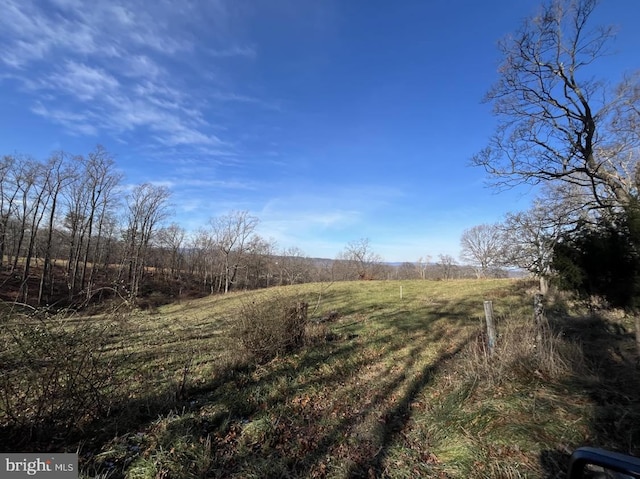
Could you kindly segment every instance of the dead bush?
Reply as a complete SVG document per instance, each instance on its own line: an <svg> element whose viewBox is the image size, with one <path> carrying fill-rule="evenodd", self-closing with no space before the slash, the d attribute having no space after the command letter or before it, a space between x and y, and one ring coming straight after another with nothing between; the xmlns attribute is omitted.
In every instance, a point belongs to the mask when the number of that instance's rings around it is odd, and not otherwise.
<svg viewBox="0 0 640 479"><path fill-rule="evenodd" d="M241 307L235 329L235 333L243 346L256 362L263 363L270 360L279 355L288 353L304 345L308 322L308 303L297 297L277 295L258 299L245 304Z"/></svg>
<svg viewBox="0 0 640 479"><path fill-rule="evenodd" d="M579 345L563 338L562 334L555 332L546 323L539 327L532 320L528 323L516 318L507 317L502 319L497 326L498 338L493 353L489 354L485 333L478 334L475 341L470 344L465 356L465 372L475 380L484 380L494 385L520 380L525 381L536 379L556 379L580 370L584 371L586 367L582 351Z"/></svg>
<svg viewBox="0 0 640 479"><path fill-rule="evenodd" d="M0 374L0 425L37 435L55 432L56 434L81 427L85 422L108 414L117 395L118 383L117 370L121 360L106 354L108 338L107 325L95 326L88 320L79 320L62 314L50 316L40 312L28 315L16 314L4 318L0 332L3 348L0 358L1 367Z"/></svg>

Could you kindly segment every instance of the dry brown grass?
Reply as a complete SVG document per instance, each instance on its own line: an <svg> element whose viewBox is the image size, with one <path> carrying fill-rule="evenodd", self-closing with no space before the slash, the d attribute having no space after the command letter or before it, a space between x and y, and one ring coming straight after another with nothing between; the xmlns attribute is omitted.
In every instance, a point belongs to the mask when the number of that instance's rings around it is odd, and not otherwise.
<svg viewBox="0 0 640 479"><path fill-rule="evenodd" d="M530 326L532 302L528 283L508 280L472 281L379 281L286 287L262 292L234 293L136 311L109 331L106 356L128 358L117 402L108 417L97 418L73 439L53 439L48 448L80 450L83 476L154 478L159 477L317 477L322 478L375 477L403 478L410 477L561 477L564 451L583 444L625 447L640 442L640 411L637 371L609 351L634 340L601 320L553 322L541 340ZM305 328L305 344L259 365L245 357L235 329L245 304L262 303L274 294L318 304ZM483 300L493 300L499 335L497 350L491 358L485 355L479 330L483 320ZM82 324L83 318L70 318L66 327ZM6 416L0 416L0 427L6 425Z"/></svg>
<svg viewBox="0 0 640 479"><path fill-rule="evenodd" d="M479 334L467 350L460 368L465 371L470 379L481 381L493 386L498 386L511 381L524 381L540 379L549 380L560 380L576 373L586 373L587 369L580 344L566 341L562 332L555 332L548 323L538 327L533 320L527 321L507 315L498 322L499 336L493 352L489 352L485 333Z"/></svg>

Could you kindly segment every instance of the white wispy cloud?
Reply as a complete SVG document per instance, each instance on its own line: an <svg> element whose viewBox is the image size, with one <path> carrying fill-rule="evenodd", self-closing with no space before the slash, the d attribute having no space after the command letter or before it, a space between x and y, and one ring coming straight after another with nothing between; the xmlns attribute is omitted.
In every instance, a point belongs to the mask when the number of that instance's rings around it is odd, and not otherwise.
<svg viewBox="0 0 640 479"><path fill-rule="evenodd" d="M272 171L283 171L291 158L279 156L279 145L265 139L265 134L278 126L270 123L270 115L282 112L281 101L261 94L264 85L252 79L244 86L238 83L261 51L234 28L230 15L241 15L233 0L156 0L152 4L138 0L96 0L89 5L83 0L1 0L0 19L0 86L17 86L26 99L25 108L70 134L107 142L111 139L127 147L118 155L124 162L134 160L137 178L129 180L170 187L173 193L172 203L187 227L195 229L205 224L209 218L234 209L246 209L262 218L265 237L275 236L284 246L293 235L313 235L326 230L340 230L361 222L375 204L370 195L358 201L349 200L350 192L320 192L315 194L281 196L288 186L276 185L280 180ZM268 173L269 180L256 177L256 162ZM253 123L253 111L258 111L259 126ZM127 194L132 185L122 186L122 194ZM327 203L326 195L337 202ZM281 197L269 201L274 194Z"/></svg>
<svg viewBox="0 0 640 479"><path fill-rule="evenodd" d="M174 187L176 183L170 180L153 180L155 181L150 181L149 183L157 187L162 187L170 189Z"/></svg>
<svg viewBox="0 0 640 479"><path fill-rule="evenodd" d="M0 19L0 38L3 47L0 51L0 58L4 63L13 68L21 68L34 61L43 59L53 48L59 48L73 50L79 53L86 53L94 49L91 37L86 35L84 29L65 18L48 18L42 15L37 5L29 2L6 0L3 4ZM74 32L73 36L69 32Z"/></svg>
<svg viewBox="0 0 640 479"><path fill-rule="evenodd" d="M31 109L32 112L38 115L51 120L62 125L71 132L77 135L82 135L95 136L98 132L97 128L93 125L93 119L85 114L53 109L48 108L37 102Z"/></svg>
<svg viewBox="0 0 640 479"><path fill-rule="evenodd" d="M266 101L256 97L230 92L215 90L208 93L208 98L215 101L226 102L231 102L247 104L253 104L269 110L279 111L283 110L279 102L271 101Z"/></svg>
<svg viewBox="0 0 640 479"><path fill-rule="evenodd" d="M57 75L51 77L51 82L50 86L68 94L73 95L83 102L95 100L97 96L102 96L116 92L120 89L120 83L115 77L103 69L94 67L73 61L67 61L61 72Z"/></svg>
<svg viewBox="0 0 640 479"><path fill-rule="evenodd" d="M176 180L176 183L187 187L210 188L220 188L238 190L255 190L264 185L259 185L252 181L232 180L213 179L207 180L188 178L189 179Z"/></svg>
<svg viewBox="0 0 640 479"><path fill-rule="evenodd" d="M232 143L219 137L224 130L206 120L205 108L210 107L209 102L239 102L261 104L260 99L234 92L210 96L203 103L200 91L191 91L187 78L174 75L176 63L188 67L188 59L201 52L214 58L241 57L249 61L256 56L255 46L239 44L236 38L217 35L217 45L201 45L189 27L198 24L200 3L187 0L178 3L160 0L149 9L147 4L131 0L97 0L90 5L78 0L4 0L0 17L0 75L17 79L34 99L30 110L77 135L94 135L105 132L115 136L143 132L160 147L191 147L195 153L211 154L217 151L227 152L233 149ZM208 20L215 19L216 24L207 26L224 32L226 10L223 0L207 2ZM165 67L166 63L172 64L172 70Z"/></svg>
<svg viewBox="0 0 640 479"><path fill-rule="evenodd" d="M166 74L165 69L160 66L148 56L143 54L139 54L137 55L133 55L125 58L125 60L127 67L123 72L124 75L132 77L143 78L141 79L149 78L154 80Z"/></svg>

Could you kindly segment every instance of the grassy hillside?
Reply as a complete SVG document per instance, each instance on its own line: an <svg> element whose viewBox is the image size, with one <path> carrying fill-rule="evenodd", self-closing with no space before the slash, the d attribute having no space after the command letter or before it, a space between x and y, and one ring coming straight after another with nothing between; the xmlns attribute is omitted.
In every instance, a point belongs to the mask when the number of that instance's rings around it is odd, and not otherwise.
<svg viewBox="0 0 640 479"><path fill-rule="evenodd" d="M41 431L15 416L15 402L3 401L3 450L80 450L84 477L172 478L205 477L560 477L568 453L578 445L589 444L640 453L640 396L630 334L626 333L624 320L610 321L600 317L570 315L562 304L553 305L551 328L539 342L531 327L532 299L528 282L509 280L466 280L441 282L422 281L315 284L211 297L130 314L118 312L103 318L69 318L59 324L64 331L96 331L95 375L110 371L111 394L95 400L101 414L77 414L65 422L42 413ZM234 328L243 305L257 303L274 295L308 300L310 317L332 321L311 324L307 346L257 366L243 350ZM493 300L500 334L500 349L489 359L485 353L481 330L484 300ZM15 339L26 323L7 321L3 327L3 365L16 363ZM35 408L24 395L26 413Z"/></svg>

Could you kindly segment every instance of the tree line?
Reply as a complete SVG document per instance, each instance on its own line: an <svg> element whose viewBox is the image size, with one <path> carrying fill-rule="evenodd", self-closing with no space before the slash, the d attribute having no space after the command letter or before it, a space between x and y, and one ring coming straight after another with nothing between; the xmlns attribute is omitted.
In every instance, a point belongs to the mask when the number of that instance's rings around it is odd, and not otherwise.
<svg viewBox="0 0 640 479"><path fill-rule="evenodd" d="M165 298L191 294L223 293L235 289L252 289L314 281L334 281L368 279L450 278L468 276L469 270L457 265L451 256L441 256L440 262L430 263L428 259L393 267L373 252L368 238L353 241L333 260L308 258L300 248L292 247L279 250L275 241L261 237L256 231L260 220L246 211L234 211L210 219L208 224L190 233L176 223L170 223L172 211L170 191L165 187L152 184L125 185L111 154L100 145L86 155L72 155L59 150L43 161L24 155L5 155L0 160L0 293L5 299L40 305L82 303L117 295L129 299L154 293Z"/></svg>
<svg viewBox="0 0 640 479"><path fill-rule="evenodd" d="M166 225L171 213L169 190L149 183L126 188L110 154L100 146L86 156L56 152L43 162L21 155L5 155L0 162L0 263L3 286L12 285L12 299L46 304L63 297L71 301L112 293L133 298L153 290L176 296L188 291L212 293L309 281L330 281L356 279L429 278L500 275L510 266L526 269L540 279L542 291L554 274L582 294L609 294L625 307L633 304L640 295L640 237L638 196L640 140L640 76L636 73L622 75L617 84L593 77L593 68L607 52L615 32L611 27L590 26L597 0L549 0L513 34L498 43L503 57L498 80L485 97L493 106L499 125L485 148L472 158L473 165L485 168L494 187L505 188L520 185L542 186L542 193L527 211L511 213L496 225L479 225L465 231L461 237L462 261L473 264L473 272L445 254L392 268L373 252L367 239L350 242L335 260L308 259L297 247L279 251L275 242L255 233L260 219L240 210L210 220L207 225L190 234L175 223ZM625 277L625 297L608 293L618 287L617 277ZM593 257L609 259L600 265Z"/></svg>
<svg viewBox="0 0 640 479"><path fill-rule="evenodd" d="M43 162L23 155L5 155L0 160L0 264L3 273L2 284L4 290L13 285L13 299L26 302L31 297L39 305L66 297L69 301L81 297L89 300L94 294L97 286L109 285L113 290L117 284L130 295L135 295L140 290L141 280L145 273L153 236L160 223L167 217L169 192L166 188L149 184L136 185L125 192L122 182L122 175L116 170L113 158L103 147L99 146L85 156L56 152Z"/></svg>

